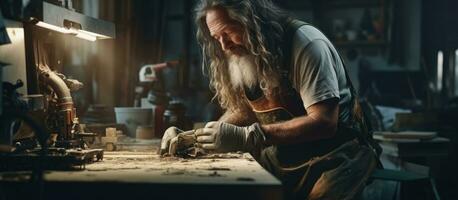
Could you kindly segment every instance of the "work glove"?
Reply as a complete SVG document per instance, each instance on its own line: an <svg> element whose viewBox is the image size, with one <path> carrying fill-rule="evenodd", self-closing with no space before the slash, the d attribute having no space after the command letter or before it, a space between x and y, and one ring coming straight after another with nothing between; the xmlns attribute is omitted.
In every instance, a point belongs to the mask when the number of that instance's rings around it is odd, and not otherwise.
<svg viewBox="0 0 458 200"><path fill-rule="evenodd" d="M169 127L164 133L161 142L160 150L160 154L163 155L169 152L169 149L171 141L174 138L180 133L185 132L175 127L171 126L173 127Z"/></svg>
<svg viewBox="0 0 458 200"><path fill-rule="evenodd" d="M194 146L196 142L196 139L195 130L185 131L183 131L175 127L169 127L165 132L161 141L161 143L160 154L163 155L168 153L170 156L175 156L178 152L183 152L187 149Z"/></svg>
<svg viewBox="0 0 458 200"><path fill-rule="evenodd" d="M216 152L227 152L240 151L251 152L261 149L266 139L264 134L259 124L255 123L250 126L242 127L223 122L218 122L214 121L212 122L208 122L203 129L197 130L196 133L198 146L206 150L212 150Z"/></svg>

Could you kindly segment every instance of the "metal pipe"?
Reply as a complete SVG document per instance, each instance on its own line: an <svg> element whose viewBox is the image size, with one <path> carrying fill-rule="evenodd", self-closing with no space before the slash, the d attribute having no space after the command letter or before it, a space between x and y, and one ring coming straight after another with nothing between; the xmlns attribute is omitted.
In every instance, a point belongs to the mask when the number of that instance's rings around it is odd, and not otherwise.
<svg viewBox="0 0 458 200"><path fill-rule="evenodd" d="M63 79L57 75L57 74L52 71L48 70L41 70L41 74L46 83L50 85L52 89L56 92L58 99L59 106L64 110L65 109L73 109L73 102L70 91Z"/></svg>
<svg viewBox="0 0 458 200"><path fill-rule="evenodd" d="M60 115L63 119L64 125L61 130L61 133L64 139L72 139L73 137L71 131L73 123L73 119L76 117L76 113L71 95L70 90L63 79L54 72L47 67L39 67L40 74L45 82L52 88L57 95L58 99L58 105L60 109L59 111Z"/></svg>

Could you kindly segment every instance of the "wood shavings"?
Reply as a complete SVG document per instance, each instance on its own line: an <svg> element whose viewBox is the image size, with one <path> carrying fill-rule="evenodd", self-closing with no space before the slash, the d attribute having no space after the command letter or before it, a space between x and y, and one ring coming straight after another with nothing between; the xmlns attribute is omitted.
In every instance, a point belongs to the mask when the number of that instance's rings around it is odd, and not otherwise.
<svg viewBox="0 0 458 200"><path fill-rule="evenodd" d="M109 171L114 170L112 171L121 170L128 170L137 169L141 169L138 167L119 167L121 168L117 167L119 168L107 168L91 169L87 169L87 171L107 171L111 170Z"/></svg>
<svg viewBox="0 0 458 200"><path fill-rule="evenodd" d="M205 174L200 174L197 176L202 177L222 177L227 176L222 174L221 174L216 171L211 172L213 173Z"/></svg>
<svg viewBox="0 0 458 200"><path fill-rule="evenodd" d="M188 170L182 169L177 169L169 168L165 170L166 171L161 174L166 175L191 175L196 173Z"/></svg>
<svg viewBox="0 0 458 200"><path fill-rule="evenodd" d="M242 152L238 152L232 153L234 152L230 152L228 153L219 153L203 155L199 158L204 158L209 159L213 158L226 159L236 159L243 158L243 154Z"/></svg>
<svg viewBox="0 0 458 200"><path fill-rule="evenodd" d="M212 167L207 169L208 170L223 171L230 171L230 169L228 168L216 167Z"/></svg>

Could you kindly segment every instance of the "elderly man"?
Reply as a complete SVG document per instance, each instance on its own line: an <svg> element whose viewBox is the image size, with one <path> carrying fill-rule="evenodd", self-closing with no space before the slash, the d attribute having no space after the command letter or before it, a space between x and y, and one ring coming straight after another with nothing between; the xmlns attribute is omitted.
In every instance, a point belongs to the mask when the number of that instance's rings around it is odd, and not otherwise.
<svg viewBox="0 0 458 200"><path fill-rule="evenodd" d="M196 9L197 37L202 49L204 66L208 71L210 78L210 85L225 113L218 121L206 123L205 128L180 134L194 134L197 140L197 146L209 151L219 152L242 151L250 152L259 163L282 181L288 198L305 199L347 199L355 197L362 189L366 180L376 165L374 145L364 130L355 93L344 67L343 61L330 41L316 28L299 20L294 20L268 0L201 0ZM170 127L164 135L161 146L163 152L167 152L171 143L176 144L178 130Z"/></svg>

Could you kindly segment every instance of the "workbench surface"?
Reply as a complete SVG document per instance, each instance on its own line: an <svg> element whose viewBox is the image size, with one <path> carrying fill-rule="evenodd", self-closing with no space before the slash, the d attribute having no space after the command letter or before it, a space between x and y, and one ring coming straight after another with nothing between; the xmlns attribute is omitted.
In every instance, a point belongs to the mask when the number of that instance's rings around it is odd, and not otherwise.
<svg viewBox="0 0 458 200"><path fill-rule="evenodd" d="M83 170L73 171L46 171L43 176L43 182L44 188L41 192L45 199L51 199L66 196L77 199L90 197L96 199L135 197L137 199L149 199L153 196L168 199L228 199L248 197L252 199L282 199L281 182L265 170L247 153L233 153L208 155L202 158L185 158L168 157L162 158L153 151L136 152L132 151L116 151L114 152L105 152L103 161L87 165ZM31 185L17 180L28 180L31 173L5 172L0 174L0 185L9 190L16 190L12 197L16 198L24 190L30 190ZM8 196L13 195L4 191Z"/></svg>
<svg viewBox="0 0 458 200"><path fill-rule="evenodd" d="M189 183L193 184L258 185L278 185L281 183L266 171L248 154L239 154L235 153L211 155L204 158L190 158L186 159L182 158L170 157L160 158L160 156L154 153L142 152L105 152L103 161L87 165L83 171L53 171L45 174L45 179L55 181L112 181L142 183Z"/></svg>

